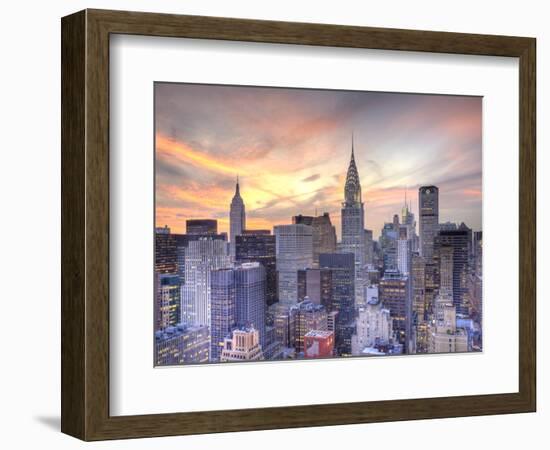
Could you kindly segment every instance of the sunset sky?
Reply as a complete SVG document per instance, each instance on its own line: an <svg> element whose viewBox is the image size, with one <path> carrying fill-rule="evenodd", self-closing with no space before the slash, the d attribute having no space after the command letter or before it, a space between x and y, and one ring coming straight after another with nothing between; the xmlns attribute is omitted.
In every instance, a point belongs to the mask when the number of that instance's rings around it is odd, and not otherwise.
<svg viewBox="0 0 550 450"><path fill-rule="evenodd" d="M229 207L238 173L247 215L247 228L271 228L278 224L290 223L293 215L329 212L340 239L340 214L346 172L350 156L352 131L355 137L355 157L361 181L366 225L377 238L384 223L391 221L393 214L400 213L406 190L418 223L418 186L435 183L440 189L440 221L464 222L475 230L481 229L482 172L481 153L481 98L450 96L201 85L189 84L155 83L156 166L156 226L168 225L174 232L185 233L185 220L192 218L216 218L220 232L229 230Z"/></svg>

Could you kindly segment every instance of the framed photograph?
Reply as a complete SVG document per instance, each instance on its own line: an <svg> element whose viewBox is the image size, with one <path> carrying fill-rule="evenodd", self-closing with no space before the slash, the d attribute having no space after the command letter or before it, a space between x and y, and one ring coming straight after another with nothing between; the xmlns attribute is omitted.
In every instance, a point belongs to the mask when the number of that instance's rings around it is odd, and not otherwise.
<svg viewBox="0 0 550 450"><path fill-rule="evenodd" d="M535 175L536 171L535 84L535 38L529 38L96 10L87 10L62 18L62 432L87 440L161 436L526 412L536 410Z"/></svg>

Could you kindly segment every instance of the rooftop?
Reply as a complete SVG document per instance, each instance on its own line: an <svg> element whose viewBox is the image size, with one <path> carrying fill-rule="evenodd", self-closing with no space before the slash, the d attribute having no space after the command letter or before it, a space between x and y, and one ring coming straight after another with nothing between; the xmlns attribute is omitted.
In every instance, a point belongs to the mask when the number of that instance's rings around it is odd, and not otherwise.
<svg viewBox="0 0 550 450"><path fill-rule="evenodd" d="M312 337L327 338L334 334L333 333L332 331L320 330L312 330L310 331L303 336L306 337Z"/></svg>

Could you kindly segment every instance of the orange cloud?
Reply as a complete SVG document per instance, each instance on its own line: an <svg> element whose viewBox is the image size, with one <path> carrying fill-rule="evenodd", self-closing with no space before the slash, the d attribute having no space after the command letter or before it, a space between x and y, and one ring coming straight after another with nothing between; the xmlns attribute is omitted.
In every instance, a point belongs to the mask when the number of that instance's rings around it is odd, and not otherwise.
<svg viewBox="0 0 550 450"><path fill-rule="evenodd" d="M482 197L482 193L481 190L477 189L464 189L463 192L463 194L469 197L481 198Z"/></svg>
<svg viewBox="0 0 550 450"><path fill-rule="evenodd" d="M173 164L175 160L182 163L194 165L196 167L203 168L221 173L233 175L238 172L246 174L242 168L238 168L218 159L212 157L202 152L196 150L184 143L176 141L158 133L156 136L156 156L162 158Z"/></svg>

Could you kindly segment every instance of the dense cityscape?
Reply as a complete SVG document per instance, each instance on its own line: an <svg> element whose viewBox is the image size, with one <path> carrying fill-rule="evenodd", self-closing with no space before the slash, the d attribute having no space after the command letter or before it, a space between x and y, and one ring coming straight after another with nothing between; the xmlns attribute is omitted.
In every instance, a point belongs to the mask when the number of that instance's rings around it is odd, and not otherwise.
<svg viewBox="0 0 550 450"><path fill-rule="evenodd" d="M285 223L269 229L249 229L246 225L246 196L237 177L234 196L228 205L229 233L218 232L217 219L186 219L186 234L173 233L167 225L155 229L155 366L246 361L465 352L482 351L482 231L472 231L465 223L439 222L439 187L428 185L418 188L418 226L405 192L402 208L383 227L378 240L374 240L372 230L365 229L365 209L352 141L341 209L341 241L328 213L310 216L299 211Z"/></svg>

